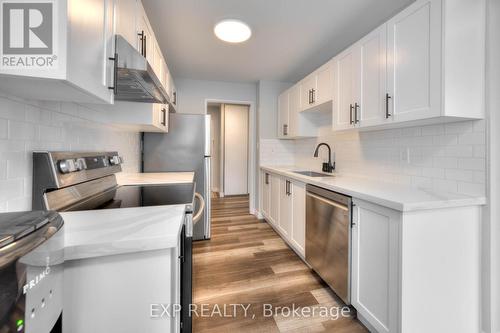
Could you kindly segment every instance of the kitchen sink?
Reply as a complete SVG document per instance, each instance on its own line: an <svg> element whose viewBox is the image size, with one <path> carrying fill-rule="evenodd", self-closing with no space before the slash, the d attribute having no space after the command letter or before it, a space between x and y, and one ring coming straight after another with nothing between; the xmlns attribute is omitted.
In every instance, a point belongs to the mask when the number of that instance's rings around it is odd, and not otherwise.
<svg viewBox="0 0 500 333"><path fill-rule="evenodd" d="M333 177L333 175L330 175L322 173L311 171L293 171L291 172L306 176L311 177Z"/></svg>

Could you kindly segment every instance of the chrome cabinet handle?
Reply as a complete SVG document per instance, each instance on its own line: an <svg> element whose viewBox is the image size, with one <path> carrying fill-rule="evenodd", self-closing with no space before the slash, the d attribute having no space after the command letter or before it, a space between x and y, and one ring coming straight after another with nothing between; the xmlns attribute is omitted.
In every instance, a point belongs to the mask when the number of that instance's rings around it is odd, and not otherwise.
<svg viewBox="0 0 500 333"><path fill-rule="evenodd" d="M118 75L118 54L116 53L115 52L114 57L107 58L110 60L114 61L113 70L113 86L109 86L108 89L113 90L113 92L116 96L118 87L117 83Z"/></svg>
<svg viewBox="0 0 500 333"><path fill-rule="evenodd" d="M164 126L166 126L166 108L162 108L162 120L161 124Z"/></svg>
<svg viewBox="0 0 500 333"><path fill-rule="evenodd" d="M268 185L269 185L269 175L267 172L265 175L265 184Z"/></svg>
<svg viewBox="0 0 500 333"><path fill-rule="evenodd" d="M144 44L145 39L145 35L144 31L140 31L142 32L138 33L139 39L141 43L141 55L144 56L145 56L145 42Z"/></svg>
<svg viewBox="0 0 500 333"><path fill-rule="evenodd" d="M386 94L386 112L385 116L387 120L391 115L389 112L389 99L393 98L387 93Z"/></svg>
<svg viewBox="0 0 500 333"><path fill-rule="evenodd" d="M354 110L354 124L359 123L358 115L358 111L360 107L361 106L357 103L355 103Z"/></svg>
<svg viewBox="0 0 500 333"><path fill-rule="evenodd" d="M289 125L285 124L283 126L283 134L284 136L288 136L288 126Z"/></svg>
<svg viewBox="0 0 500 333"><path fill-rule="evenodd" d="M353 110L354 108L352 104L350 104L350 123L351 125L354 124L353 115Z"/></svg>
<svg viewBox="0 0 500 333"><path fill-rule="evenodd" d="M311 90L312 94L312 103L310 104L314 104L315 102L315 96L316 98L315 93L315 89L313 89Z"/></svg>

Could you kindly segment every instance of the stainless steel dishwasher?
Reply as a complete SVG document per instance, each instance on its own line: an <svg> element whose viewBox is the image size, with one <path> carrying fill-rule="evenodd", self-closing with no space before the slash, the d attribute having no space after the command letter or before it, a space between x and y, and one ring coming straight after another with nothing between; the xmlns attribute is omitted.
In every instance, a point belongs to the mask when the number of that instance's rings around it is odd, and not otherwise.
<svg viewBox="0 0 500 333"><path fill-rule="evenodd" d="M306 246L305 253L307 262L312 268L331 288L346 304L350 305L351 301L350 297L351 247L351 224L352 198L347 196L312 185L306 185Z"/></svg>

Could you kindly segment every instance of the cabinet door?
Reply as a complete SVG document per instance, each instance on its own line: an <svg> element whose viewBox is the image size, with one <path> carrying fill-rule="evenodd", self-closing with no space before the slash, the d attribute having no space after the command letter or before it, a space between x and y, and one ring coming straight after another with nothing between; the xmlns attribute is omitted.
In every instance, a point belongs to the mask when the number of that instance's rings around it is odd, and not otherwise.
<svg viewBox="0 0 500 333"><path fill-rule="evenodd" d="M164 131L165 133L168 132L169 109L168 105L163 104L159 104L159 120L158 127Z"/></svg>
<svg viewBox="0 0 500 333"><path fill-rule="evenodd" d="M300 82L301 108L301 110L305 110L310 108L314 105L313 98L313 91L317 91L317 77L315 73L310 75Z"/></svg>
<svg viewBox="0 0 500 333"><path fill-rule="evenodd" d="M334 90L336 94L333 111L333 130L340 130L354 127L354 112L355 87L357 83L355 75L357 71L356 66L357 53L356 52L357 48L351 47L339 55L334 60L334 73L335 83Z"/></svg>
<svg viewBox="0 0 500 333"><path fill-rule="evenodd" d="M116 33L122 35L129 43L135 47L137 46L137 35L136 18L138 11L137 4L137 0L117 0L115 9L116 27Z"/></svg>
<svg viewBox="0 0 500 333"><path fill-rule="evenodd" d="M288 136L289 132L289 90L288 90L279 95L278 100L278 138L285 138Z"/></svg>
<svg viewBox="0 0 500 333"><path fill-rule="evenodd" d="M138 50L144 55L151 66L153 66L154 62L154 49L155 39L153 31L151 27L145 11L140 1L138 3L138 20L137 24L138 36Z"/></svg>
<svg viewBox="0 0 500 333"><path fill-rule="evenodd" d="M328 61L328 63L320 68L317 72L317 90L313 94L313 103L317 105L324 103L333 99L333 76L332 63Z"/></svg>
<svg viewBox="0 0 500 333"><path fill-rule="evenodd" d="M275 225L279 225L280 213L280 177L274 174L270 174L271 187L271 191L270 196L271 194L270 205L270 222Z"/></svg>
<svg viewBox="0 0 500 333"><path fill-rule="evenodd" d="M391 19L387 24L388 34L387 44L388 74L388 91L392 98L392 104L391 113L396 121L406 121L436 117L440 115L441 80L441 0L421 0L416 2Z"/></svg>
<svg viewBox="0 0 500 333"><path fill-rule="evenodd" d="M280 211L278 227L285 239L288 240L290 239L292 226L292 200L290 192L291 188L291 181L285 178L280 178Z"/></svg>
<svg viewBox="0 0 500 333"><path fill-rule="evenodd" d="M305 257L305 222L306 218L305 213L306 192L304 183L297 182L293 181L291 186L292 204L292 224L291 243L302 256Z"/></svg>
<svg viewBox="0 0 500 333"><path fill-rule="evenodd" d="M271 193L270 174L267 172L262 172L262 203L261 201L262 207L262 214L263 214L265 218L269 219L270 213L270 203Z"/></svg>
<svg viewBox="0 0 500 333"><path fill-rule="evenodd" d="M399 226L402 218L398 212L383 207L359 200L353 199L354 204L352 238L352 273L351 282L352 304L361 315L379 332L398 332L398 290Z"/></svg>
<svg viewBox="0 0 500 333"><path fill-rule="evenodd" d="M359 119L361 127L382 124L391 119L386 113L386 43L387 29L385 24L373 31L357 43L359 55L359 66L356 67L360 70L359 86L355 91L359 96L355 99L359 105Z"/></svg>

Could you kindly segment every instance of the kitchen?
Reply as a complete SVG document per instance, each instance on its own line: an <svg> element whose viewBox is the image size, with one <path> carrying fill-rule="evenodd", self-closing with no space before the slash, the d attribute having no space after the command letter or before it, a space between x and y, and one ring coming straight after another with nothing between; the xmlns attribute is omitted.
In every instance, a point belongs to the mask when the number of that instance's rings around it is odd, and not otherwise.
<svg viewBox="0 0 500 333"><path fill-rule="evenodd" d="M282 332L500 332L498 189L499 70L500 5L494 0L366 0L310 3L306 1L235 1L84 0L44 1L0 0L2 23L2 62L0 68L0 260L1 283L0 332Z"/></svg>

